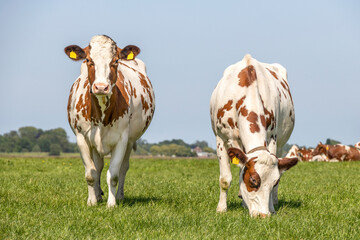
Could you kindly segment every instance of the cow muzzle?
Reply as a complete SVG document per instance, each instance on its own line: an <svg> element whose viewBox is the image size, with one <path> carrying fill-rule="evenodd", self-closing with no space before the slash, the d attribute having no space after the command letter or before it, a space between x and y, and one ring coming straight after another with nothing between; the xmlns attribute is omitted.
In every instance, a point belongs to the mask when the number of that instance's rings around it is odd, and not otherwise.
<svg viewBox="0 0 360 240"><path fill-rule="evenodd" d="M108 95L110 92L110 85L107 83L94 83L92 87L92 92L97 95Z"/></svg>

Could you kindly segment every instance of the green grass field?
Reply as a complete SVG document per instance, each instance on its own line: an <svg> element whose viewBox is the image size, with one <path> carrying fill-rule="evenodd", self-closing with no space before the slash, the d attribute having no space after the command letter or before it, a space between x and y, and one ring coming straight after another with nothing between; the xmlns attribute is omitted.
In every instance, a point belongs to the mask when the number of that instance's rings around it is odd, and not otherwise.
<svg viewBox="0 0 360 240"><path fill-rule="evenodd" d="M233 183L228 196L228 213L218 214L215 211L217 205L219 192L218 180L219 174L218 162L214 160L182 159L169 160L163 159L131 159L130 166L125 185L125 199L115 209L106 209L106 200L94 207L87 207L87 186L84 177L84 169L80 158L40 158L0 157L0 239L360 239L360 162L326 163L327 162L300 163L283 175L279 190L279 204L276 215L266 219L256 219L250 218L247 210L241 207L241 200L237 198L238 186L238 167L232 166ZM102 178L102 186L107 200L106 172L108 161L107 159Z"/></svg>

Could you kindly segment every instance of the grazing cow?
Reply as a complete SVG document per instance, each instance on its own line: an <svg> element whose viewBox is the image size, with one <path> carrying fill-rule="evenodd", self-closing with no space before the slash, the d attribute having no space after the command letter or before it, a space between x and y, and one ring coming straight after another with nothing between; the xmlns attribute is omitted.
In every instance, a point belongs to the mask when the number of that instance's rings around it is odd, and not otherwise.
<svg viewBox="0 0 360 240"><path fill-rule="evenodd" d="M146 74L145 65L141 60L134 58L141 52L138 47L130 45L120 49L110 37L103 35L92 37L89 45L84 48L74 45L66 47L65 52L71 59L76 61L83 60L80 75L71 87L67 110L69 123L76 136L78 145L85 168L85 176L88 186L88 205L94 205L102 199L102 191L100 187L100 177L104 164L103 159L105 155L111 154L110 166L107 172L107 181L109 192L107 206L112 207L116 205L116 200L123 199L123 188L126 173L129 167L129 157L132 149L136 147L136 140L145 132L153 117L155 105L152 86ZM117 184L118 188L116 193Z"/></svg>
<svg viewBox="0 0 360 240"><path fill-rule="evenodd" d="M240 190L239 194L248 208L251 216L267 217L274 211L273 201L277 201L277 186L281 173L293 166L298 162L297 158L278 159L275 154L286 143L292 132L294 125L294 109L289 87L285 68L278 64L268 64L259 62L247 54L243 60L227 68L222 78L216 87L211 97L210 110L212 128L216 137L220 172L219 182L220 186L220 197L217 209L219 213L227 210L226 198L232 179L230 168L230 161L242 167L240 171Z"/></svg>
<svg viewBox="0 0 360 240"><path fill-rule="evenodd" d="M346 146L341 144L333 145L329 145L323 144L320 142L314 150L313 152L313 156L314 158L318 156L320 156L327 161L359 161L360 159L360 151L354 147Z"/></svg>

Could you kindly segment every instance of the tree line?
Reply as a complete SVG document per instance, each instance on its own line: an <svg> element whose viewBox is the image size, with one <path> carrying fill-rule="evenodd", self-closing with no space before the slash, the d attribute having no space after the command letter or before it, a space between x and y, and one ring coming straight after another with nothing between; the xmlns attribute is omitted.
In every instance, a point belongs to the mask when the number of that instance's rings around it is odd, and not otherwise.
<svg viewBox="0 0 360 240"><path fill-rule="evenodd" d="M65 130L61 128L47 130L43 130L32 126L18 128L18 131L13 130L0 136L0 152L5 152L9 153L14 152L47 152L51 155L60 155L61 152L66 153L72 153L79 152L78 148L76 144L68 141L68 137ZM215 150L208 146L207 141L197 141L193 144L189 144L180 139L167 140L156 143L149 143L143 139L139 139L137 142L136 151L133 151L133 155L167 156L186 157L194 157L198 155L192 150L196 147L200 147L204 152L215 153Z"/></svg>
<svg viewBox="0 0 360 240"><path fill-rule="evenodd" d="M45 152L54 153L51 155L58 155L62 152L67 153L78 152L77 145L68 141L68 139L65 129L59 128L48 130L44 130L29 126L30 127L22 127L18 129L18 131L13 130L0 136L0 152Z"/></svg>

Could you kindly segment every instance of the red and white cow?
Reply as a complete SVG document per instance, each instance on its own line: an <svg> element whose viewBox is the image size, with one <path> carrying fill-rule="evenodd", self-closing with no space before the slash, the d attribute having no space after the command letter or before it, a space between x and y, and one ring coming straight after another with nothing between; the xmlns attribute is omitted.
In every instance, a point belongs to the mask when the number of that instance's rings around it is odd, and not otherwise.
<svg viewBox="0 0 360 240"><path fill-rule="evenodd" d="M316 159L320 158L321 159L325 161L359 161L360 159L360 152L357 148L343 145L342 144L332 145L323 144L320 142L314 150L313 153L313 158Z"/></svg>
<svg viewBox="0 0 360 240"><path fill-rule="evenodd" d="M286 156L284 156L288 158L293 157L299 157L297 158L301 161L312 161L312 155L313 149L308 149L304 147L300 148L299 148L295 145L293 145L290 149Z"/></svg>
<svg viewBox="0 0 360 240"><path fill-rule="evenodd" d="M103 158L106 154L111 154L110 166L107 172L107 181L109 192L107 206L112 207L116 205L116 200L123 199L123 188L126 173L129 167L129 157L132 149L136 147L136 140L145 132L151 121L154 113L155 103L154 94L151 83L146 74L145 65L141 60L134 58L141 52L138 47L130 45L121 50L110 37L103 35L92 37L89 45L84 48L74 45L66 47L65 52L71 59L76 61L83 60L80 75L72 86L67 107L69 123L76 136L78 145L85 168L85 177L88 184L88 205L95 205L101 198L100 177L104 164ZM118 188L116 193L117 184Z"/></svg>
<svg viewBox="0 0 360 240"><path fill-rule="evenodd" d="M353 146L356 148L359 150L360 150L360 142L358 142Z"/></svg>
<svg viewBox="0 0 360 240"><path fill-rule="evenodd" d="M219 183L220 187L220 197L217 209L219 213L227 210L226 198L232 179L230 168L230 161L237 163L242 167L240 171L240 195L247 206L251 216L259 216L264 217L275 211L273 202L277 200L277 186L281 173L293 166L298 162L297 158L278 159L275 154L288 140L294 127L294 109L289 87L285 68L278 64L268 64L259 62L248 54L239 62L230 66L226 69L222 78L216 87L211 97L210 106L211 123L217 142L217 154L219 159L220 173Z"/></svg>

